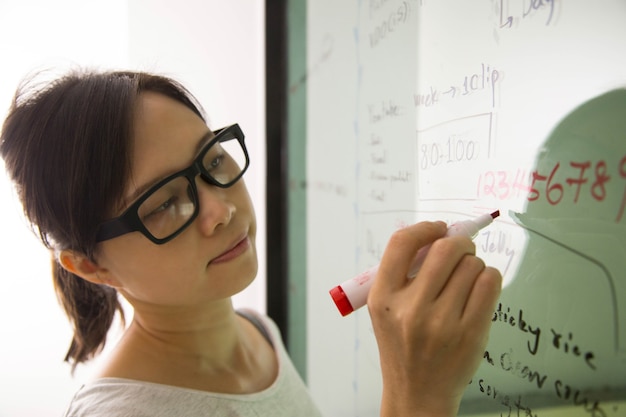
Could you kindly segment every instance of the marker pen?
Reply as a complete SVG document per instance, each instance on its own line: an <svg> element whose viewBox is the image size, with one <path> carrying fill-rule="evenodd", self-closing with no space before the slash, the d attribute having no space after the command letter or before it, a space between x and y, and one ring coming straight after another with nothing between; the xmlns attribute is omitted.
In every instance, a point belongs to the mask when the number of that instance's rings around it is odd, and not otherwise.
<svg viewBox="0 0 626 417"><path fill-rule="evenodd" d="M368 294L377 273L379 266L377 265L335 287L329 291L331 296L342 316L346 316L366 304ZM489 214L482 215L472 220L466 220L455 223L448 227L445 237L456 236L466 236L472 239L477 235L480 230L492 223L495 218L499 216L499 209ZM431 245L429 244L418 251L410 266L407 278L414 278L419 270L429 250Z"/></svg>

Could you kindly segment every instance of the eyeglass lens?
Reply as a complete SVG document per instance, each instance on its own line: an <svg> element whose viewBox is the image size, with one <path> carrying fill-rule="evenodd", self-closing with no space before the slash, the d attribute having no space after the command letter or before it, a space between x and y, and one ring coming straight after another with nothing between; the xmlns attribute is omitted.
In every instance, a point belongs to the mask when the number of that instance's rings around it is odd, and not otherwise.
<svg viewBox="0 0 626 417"><path fill-rule="evenodd" d="M148 231L157 239L163 239L179 231L189 220L194 214L197 202L194 195L190 181L186 176L182 175L172 179L151 193L138 208L138 216ZM202 158L202 165L204 169L204 174L209 176L219 184L226 185L233 182L241 174L246 162L245 152L239 140L234 139L216 143L204 151Z"/></svg>

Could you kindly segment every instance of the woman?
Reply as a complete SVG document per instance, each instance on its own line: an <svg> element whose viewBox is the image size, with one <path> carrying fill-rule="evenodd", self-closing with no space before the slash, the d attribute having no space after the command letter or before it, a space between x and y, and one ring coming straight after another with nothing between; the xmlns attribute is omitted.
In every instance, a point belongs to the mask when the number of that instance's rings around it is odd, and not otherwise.
<svg viewBox="0 0 626 417"><path fill-rule="evenodd" d="M67 416L190 415L224 415L313 416L319 414L287 356L274 322L256 312L234 310L230 298L247 287L257 274L255 245L256 223L252 205L242 177L249 163L243 133L237 125L213 131L207 127L200 106L185 88L171 79L152 74L129 72L76 72L38 88L21 86L3 127L0 150L28 217L46 245L54 252L53 271L56 292L74 327L74 336L66 358L74 366L93 357L102 347L116 310L121 313L118 292L133 306L133 320L96 378L80 389L67 410ZM464 389L481 359L502 276L477 258L471 240L445 237L444 223L420 223L397 232L389 242L368 302L379 347L384 385L381 416L455 415ZM414 252L436 240L416 280L409 282L404 278Z"/></svg>

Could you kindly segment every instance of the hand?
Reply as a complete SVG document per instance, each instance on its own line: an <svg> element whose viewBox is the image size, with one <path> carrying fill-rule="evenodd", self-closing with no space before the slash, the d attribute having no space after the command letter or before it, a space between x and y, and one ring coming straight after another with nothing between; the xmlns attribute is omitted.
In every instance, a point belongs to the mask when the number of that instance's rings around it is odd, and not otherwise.
<svg viewBox="0 0 626 417"><path fill-rule="evenodd" d="M456 416L462 395L481 361L487 342L493 312L501 290L502 276L496 269L486 267L483 261L475 255L475 246L470 239L462 237L444 237L447 229L443 222L423 222L397 231L391 238L385 250L376 279L369 293L368 305L379 349L383 382L381 417L420 416ZM418 275L413 280L406 277L412 260L419 249L433 242Z"/></svg>

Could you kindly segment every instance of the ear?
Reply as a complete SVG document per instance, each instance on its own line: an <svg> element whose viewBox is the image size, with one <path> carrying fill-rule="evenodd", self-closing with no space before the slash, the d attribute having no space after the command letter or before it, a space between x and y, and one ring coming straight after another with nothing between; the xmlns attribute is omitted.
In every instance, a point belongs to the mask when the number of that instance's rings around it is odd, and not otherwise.
<svg viewBox="0 0 626 417"><path fill-rule="evenodd" d="M108 271L101 267L84 255L71 250L62 250L57 256L58 261L64 269L90 282L97 284L103 284L115 287L119 286L116 280L112 279Z"/></svg>

